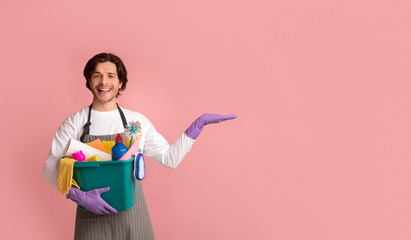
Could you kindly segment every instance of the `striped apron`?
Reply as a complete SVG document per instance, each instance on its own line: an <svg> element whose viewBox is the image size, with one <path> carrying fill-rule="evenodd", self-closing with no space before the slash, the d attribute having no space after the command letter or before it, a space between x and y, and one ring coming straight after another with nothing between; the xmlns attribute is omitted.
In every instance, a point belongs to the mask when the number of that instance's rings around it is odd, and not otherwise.
<svg viewBox="0 0 411 240"><path fill-rule="evenodd" d="M136 203L132 208L126 211L120 211L116 214L98 215L77 207L75 226L75 240L106 240L134 239L143 240L150 240L154 239L154 235L150 218L144 196L142 185L140 181L136 181ZM102 141L115 141L116 135L117 134L100 136L95 136L89 135L90 118L92 106L89 106L89 112L88 121L84 127L84 131L80 141L87 143L95 140L99 138ZM118 105L118 109L125 128L127 126L127 122L121 109ZM121 135L123 139L123 143L126 140L124 131Z"/></svg>

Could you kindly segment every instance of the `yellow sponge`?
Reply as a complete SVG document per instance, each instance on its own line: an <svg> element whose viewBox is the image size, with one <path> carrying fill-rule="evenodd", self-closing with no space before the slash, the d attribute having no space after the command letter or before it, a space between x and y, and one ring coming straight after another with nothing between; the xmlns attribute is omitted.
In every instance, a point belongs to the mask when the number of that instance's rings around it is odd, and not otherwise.
<svg viewBox="0 0 411 240"><path fill-rule="evenodd" d="M85 160L86 162L89 161L100 161L100 157L97 155L95 155Z"/></svg>

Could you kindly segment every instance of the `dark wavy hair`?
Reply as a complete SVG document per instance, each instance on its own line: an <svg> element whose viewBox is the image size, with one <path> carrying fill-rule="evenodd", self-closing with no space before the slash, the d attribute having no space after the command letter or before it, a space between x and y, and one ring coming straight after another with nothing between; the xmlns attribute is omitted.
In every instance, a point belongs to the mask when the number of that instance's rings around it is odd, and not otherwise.
<svg viewBox="0 0 411 240"><path fill-rule="evenodd" d="M97 65L97 64L107 62L111 62L115 64L117 69L117 73L119 80L122 84L122 87L120 88L118 93L116 97L120 95L120 91L124 91L126 87L127 81L128 83L127 75L127 71L125 66L122 60L117 56L111 53L99 53L90 59L85 66L84 71L83 69L83 74L86 79L86 87L91 91L90 84L91 77L94 72Z"/></svg>

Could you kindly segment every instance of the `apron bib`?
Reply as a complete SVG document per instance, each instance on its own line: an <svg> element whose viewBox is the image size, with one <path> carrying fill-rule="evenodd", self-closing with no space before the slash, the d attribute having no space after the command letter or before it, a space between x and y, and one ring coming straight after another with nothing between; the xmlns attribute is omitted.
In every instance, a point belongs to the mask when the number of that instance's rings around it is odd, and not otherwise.
<svg viewBox="0 0 411 240"><path fill-rule="evenodd" d="M142 185L140 181L136 181L136 203L132 208L126 211L120 211L116 214L98 215L88 211L84 210L77 206L75 226L75 240L106 240L134 239L149 240L155 239L150 218L144 196ZM84 127L83 134L80 139L84 144L95 140L99 138L102 141L115 141L116 134L109 135L95 136L89 135L89 128L91 124L90 119L92 106L90 106L89 111L88 120ZM125 129L127 125L127 122L121 108L117 105L118 110ZM124 131L121 135L123 139L123 143L125 143L125 135Z"/></svg>

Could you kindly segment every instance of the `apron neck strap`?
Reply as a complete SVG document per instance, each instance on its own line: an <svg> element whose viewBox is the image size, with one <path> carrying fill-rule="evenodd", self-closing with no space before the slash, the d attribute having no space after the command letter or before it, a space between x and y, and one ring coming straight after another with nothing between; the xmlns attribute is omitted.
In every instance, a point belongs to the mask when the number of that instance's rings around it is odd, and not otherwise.
<svg viewBox="0 0 411 240"><path fill-rule="evenodd" d="M87 122L84 126L83 129L83 133L80 138L81 143L87 134L88 136L89 134L89 133L91 122L91 117L92 103L89 107L88 118ZM116 103L118 111L119 111L120 117L121 117L124 129L126 129L127 125L128 125L125 117L123 112L119 106L118 103Z"/></svg>
<svg viewBox="0 0 411 240"><path fill-rule="evenodd" d="M123 124L124 129L126 129L126 128L128 125L124 114L122 110L119 106L117 102L117 107L121 117Z"/></svg>

